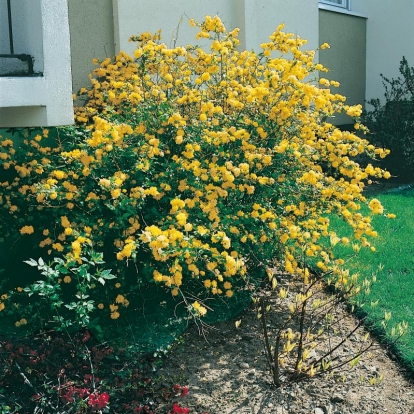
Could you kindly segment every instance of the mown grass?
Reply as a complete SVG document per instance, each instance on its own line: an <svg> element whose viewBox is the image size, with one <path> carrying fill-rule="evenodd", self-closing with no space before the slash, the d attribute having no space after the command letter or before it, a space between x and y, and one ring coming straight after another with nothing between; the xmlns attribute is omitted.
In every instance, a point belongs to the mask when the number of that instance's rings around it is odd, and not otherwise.
<svg viewBox="0 0 414 414"><path fill-rule="evenodd" d="M410 189L395 190L379 195L375 195L382 203L387 212L394 213L397 217L393 219L375 216L373 222L379 234L378 238L374 240L375 252L365 248L360 251L357 257L350 260L348 264L351 271L360 273L361 279L376 276L376 282L372 284L371 290L365 301L365 305L362 310L366 312L368 322L373 324L388 311L393 314L389 326L385 333L389 340L391 326L403 321L407 322L409 326L407 334L392 347L398 355L414 373L414 189ZM342 247L338 247L338 253L349 254L351 250L346 250ZM345 232L346 224L335 222L337 226ZM378 305L371 308L371 303L378 300Z"/></svg>

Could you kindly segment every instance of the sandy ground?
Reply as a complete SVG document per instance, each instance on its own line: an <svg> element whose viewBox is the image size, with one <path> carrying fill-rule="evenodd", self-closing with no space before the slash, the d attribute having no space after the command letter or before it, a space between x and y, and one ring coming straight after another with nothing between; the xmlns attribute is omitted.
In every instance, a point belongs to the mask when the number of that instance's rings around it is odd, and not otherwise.
<svg viewBox="0 0 414 414"><path fill-rule="evenodd" d="M182 403L191 409L191 414L248 414L375 414L379 413L406 414L414 414L414 385L404 374L404 370L387 351L376 342L371 349L352 370L341 370L330 376L315 378L295 384L287 384L278 389L272 386L255 309L248 309L236 320L241 320L241 325L237 330L234 320L219 324L201 334L195 325L183 335L183 342L174 348L160 372L164 375L171 376L179 374L183 376L189 385L189 394ZM363 328L358 328L348 345L341 351L346 359L348 354L355 352L362 343L365 332ZM353 329L357 320L344 311L347 329ZM369 379L385 377L378 385L370 386Z"/></svg>

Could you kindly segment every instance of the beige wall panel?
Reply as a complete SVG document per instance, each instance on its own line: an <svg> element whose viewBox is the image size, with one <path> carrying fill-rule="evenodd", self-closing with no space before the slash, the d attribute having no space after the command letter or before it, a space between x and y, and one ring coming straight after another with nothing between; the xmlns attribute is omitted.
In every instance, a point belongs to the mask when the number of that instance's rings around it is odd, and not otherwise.
<svg viewBox="0 0 414 414"><path fill-rule="evenodd" d="M68 0L69 10L70 35L71 39L73 88L74 92L78 91L82 87L90 86L88 75L93 70L94 66L92 62L92 58L102 58L111 57L115 55L112 0Z"/></svg>
<svg viewBox="0 0 414 414"><path fill-rule="evenodd" d="M414 66L414 49L413 45L414 33L414 0L354 0L352 6L354 11L366 14L368 16L367 27L367 77L366 96L367 100L374 98L383 98L384 90L380 74L383 73L387 78L399 77L399 62L404 55L411 66Z"/></svg>
<svg viewBox="0 0 414 414"><path fill-rule="evenodd" d="M318 46L318 2L306 0L245 0L245 17L246 29L245 34L247 38L246 49L257 49L261 43L267 41L268 37L280 23L285 23L284 31L295 34L309 41L304 49L316 49Z"/></svg>
<svg viewBox="0 0 414 414"><path fill-rule="evenodd" d="M35 106L31 107L23 106L13 107L0 108L0 120L7 120L7 128L20 127L23 125L36 126L43 126L48 124L46 107L42 106ZM24 125L23 122L22 117L24 117Z"/></svg>
<svg viewBox="0 0 414 414"><path fill-rule="evenodd" d="M319 24L320 30L319 34L321 43L327 42L331 46L330 49L321 50L319 59L322 64L331 70L329 73L319 75L328 79L339 81L341 85L338 89L334 88L337 92L345 96L348 104L364 104L365 99L366 79L366 18L322 10L319 11ZM347 124L353 121L345 115L338 115L333 121L336 125Z"/></svg>
<svg viewBox="0 0 414 414"><path fill-rule="evenodd" d="M286 23L286 30L294 33L309 40L308 48L316 48L318 43L318 1L300 0L240 0L174 0L167 2L160 0L145 1L141 0L114 0L115 28L115 35L116 51L123 50L129 53L133 53L134 45L128 42L130 36L145 31L154 32L162 28L163 40L167 45L173 45L175 41L179 45L184 45L195 41L196 30L189 27L187 19L192 18L201 21L207 15L219 15L224 23L227 29L240 28L241 48L258 49L260 44L268 40L268 37L280 23ZM204 40L197 41L201 46Z"/></svg>
<svg viewBox="0 0 414 414"><path fill-rule="evenodd" d="M162 41L169 46L178 45L184 45L195 42L196 28L191 28L188 23L189 18L193 18L197 21L202 21L207 14L212 16L219 14L227 29L232 29L239 26L244 0L174 0L170 1L156 0L149 1L143 0L114 0L115 34L116 52L122 50L132 54L135 45L127 41L131 36L144 32L154 33L162 29ZM207 40L199 39L197 43L202 46Z"/></svg>

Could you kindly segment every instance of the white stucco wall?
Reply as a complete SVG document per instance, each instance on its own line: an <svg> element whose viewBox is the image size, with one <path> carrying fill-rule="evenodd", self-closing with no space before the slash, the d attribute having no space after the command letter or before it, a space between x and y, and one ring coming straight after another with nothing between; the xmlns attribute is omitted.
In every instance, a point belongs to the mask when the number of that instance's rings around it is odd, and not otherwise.
<svg viewBox="0 0 414 414"><path fill-rule="evenodd" d="M49 126L71 124L73 120L72 86L70 64L70 47L67 0L40 0L40 19L35 23L42 27L41 38L32 39L34 43L41 42L43 53L43 76L33 77L0 77L0 127ZM34 0L26 0L30 2Z"/></svg>
<svg viewBox="0 0 414 414"><path fill-rule="evenodd" d="M374 98L383 98L384 90L380 73L382 73L388 78L399 77L399 63L403 55L406 57L410 66L414 66L414 49L413 45L414 33L414 27L413 23L414 15L414 0L400 0L396 1L386 0L359 0L352 2L352 9L368 16L367 25L367 67L366 96L367 100Z"/></svg>
<svg viewBox="0 0 414 414"><path fill-rule="evenodd" d="M41 12L41 0L12 0L11 6L14 52L16 54L27 54L34 57L34 72L43 72L42 25L40 23L42 19ZM10 49L8 25L7 0L0 0L0 54L10 54Z"/></svg>
<svg viewBox="0 0 414 414"><path fill-rule="evenodd" d="M191 17L200 22L207 15L219 15L224 23L227 29L240 28L241 48L257 49L261 43L267 41L268 37L281 22L286 24L285 30L299 35L309 40L308 48L316 48L318 44L318 2L306 0L208 0L177 0L166 2L162 0L113 0L115 21L114 28L115 45L117 53L120 49L132 54L135 45L128 42L128 37L145 31L154 32L162 28L162 39L168 45L173 45L176 40L177 46L195 42L196 30L189 27L188 21ZM202 45L202 40L197 40L198 44Z"/></svg>

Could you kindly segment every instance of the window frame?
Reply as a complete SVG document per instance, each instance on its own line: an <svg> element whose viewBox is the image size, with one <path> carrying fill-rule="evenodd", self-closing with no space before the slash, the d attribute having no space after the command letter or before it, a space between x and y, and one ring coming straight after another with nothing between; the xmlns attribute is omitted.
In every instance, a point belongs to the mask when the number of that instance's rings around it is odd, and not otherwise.
<svg viewBox="0 0 414 414"><path fill-rule="evenodd" d="M331 6L341 8L347 10L351 10L351 0L340 0L341 2L341 4L339 4L332 1L334 0L319 0L319 3L325 4Z"/></svg>

